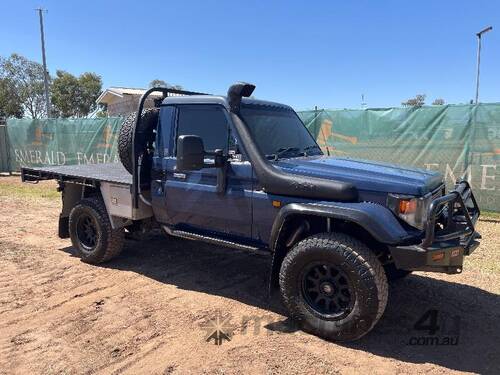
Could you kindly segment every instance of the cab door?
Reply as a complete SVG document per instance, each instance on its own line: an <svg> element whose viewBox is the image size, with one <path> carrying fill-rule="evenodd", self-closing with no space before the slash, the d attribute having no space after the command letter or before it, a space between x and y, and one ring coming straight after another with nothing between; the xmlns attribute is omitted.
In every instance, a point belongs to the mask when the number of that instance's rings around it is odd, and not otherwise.
<svg viewBox="0 0 500 375"><path fill-rule="evenodd" d="M172 148L173 142L174 127L176 114L176 108L173 106L161 106L158 125L156 130L155 147L152 166L151 177L151 192L152 206L155 218L159 223L166 224L168 221L168 216L166 210L166 172L168 164L173 152Z"/></svg>
<svg viewBox="0 0 500 375"><path fill-rule="evenodd" d="M230 127L229 117L224 107L213 104L191 104L187 105L177 105L174 120L173 149L171 157L163 158L165 221L170 225L186 228L194 231L215 233L222 236L250 238L252 229L251 224L252 171L250 163L242 160L232 149L233 142L229 141L235 136ZM212 152L218 149L223 149L225 155L232 154L228 161L226 191L221 193L217 193L217 168L205 168L195 171L176 171L175 143L178 135L196 135L201 137L204 143L205 151ZM213 157L207 156L206 164L213 162Z"/></svg>

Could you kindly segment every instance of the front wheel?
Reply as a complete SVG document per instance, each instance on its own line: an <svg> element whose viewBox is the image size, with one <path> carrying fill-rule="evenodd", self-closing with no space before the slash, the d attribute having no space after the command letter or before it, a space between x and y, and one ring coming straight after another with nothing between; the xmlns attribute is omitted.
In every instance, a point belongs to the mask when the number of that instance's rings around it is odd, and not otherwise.
<svg viewBox="0 0 500 375"><path fill-rule="evenodd" d="M373 252L359 241L347 235L339 233L323 233L306 238L294 246L282 263L279 280L283 301L291 316L304 330L324 338L337 341L349 341L357 339L369 332L380 318L386 306L388 294L387 280L382 266Z"/></svg>

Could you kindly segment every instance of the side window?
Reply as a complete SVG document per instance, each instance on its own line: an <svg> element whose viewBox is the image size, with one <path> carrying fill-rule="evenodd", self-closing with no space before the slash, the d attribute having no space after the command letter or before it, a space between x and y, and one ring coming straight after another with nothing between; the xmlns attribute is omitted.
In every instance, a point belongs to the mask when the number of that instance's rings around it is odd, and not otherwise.
<svg viewBox="0 0 500 375"><path fill-rule="evenodd" d="M172 139L172 130L173 118L175 110L175 107L171 106L162 106L160 112L160 119L156 137L157 137L157 142L158 155L164 157L171 156L173 144Z"/></svg>
<svg viewBox="0 0 500 375"><path fill-rule="evenodd" d="M154 129L154 156L158 156L163 157L163 146L162 131L161 118L160 118L157 125L156 129Z"/></svg>
<svg viewBox="0 0 500 375"><path fill-rule="evenodd" d="M203 141L206 152L212 152L218 149L223 149L225 154L227 154L228 148L228 141L229 131L227 119L221 107L209 105L183 105L178 107L178 119L177 136L182 135L196 135L201 137Z"/></svg>

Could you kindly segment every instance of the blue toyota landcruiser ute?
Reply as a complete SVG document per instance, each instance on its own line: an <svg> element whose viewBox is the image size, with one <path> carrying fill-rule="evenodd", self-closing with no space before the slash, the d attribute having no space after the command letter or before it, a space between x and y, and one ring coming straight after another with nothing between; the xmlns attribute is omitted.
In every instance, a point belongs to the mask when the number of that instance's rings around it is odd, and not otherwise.
<svg viewBox="0 0 500 375"><path fill-rule="evenodd" d="M121 163L92 165L75 165L22 169L22 181L57 180L62 194L62 210L59 221L59 237L69 238L83 261L94 264L110 260L120 253L126 233L160 228L168 235L234 248L268 253L270 261L270 291L279 291L288 313L304 330L331 340L355 340L369 332L383 314L388 299L388 282L403 277L416 270L454 274L462 272L464 258L478 246L480 236L474 229L480 211L467 180L458 180L453 190L446 191L442 175L436 172L388 164L325 155L290 106L250 98L255 86L243 82L230 86L226 97L164 88L151 88L142 97L137 111L124 120L118 139L118 150ZM163 97L151 108L142 108L151 92L163 92Z"/></svg>

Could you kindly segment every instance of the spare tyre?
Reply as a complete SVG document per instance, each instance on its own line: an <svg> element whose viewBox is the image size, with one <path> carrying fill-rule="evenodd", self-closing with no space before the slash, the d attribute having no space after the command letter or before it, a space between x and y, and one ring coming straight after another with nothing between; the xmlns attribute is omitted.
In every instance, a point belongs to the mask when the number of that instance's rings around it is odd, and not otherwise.
<svg viewBox="0 0 500 375"><path fill-rule="evenodd" d="M137 113L132 113L127 116L123 122L119 132L118 141L118 152L120 160L127 171L132 174L133 172L133 135L136 134L138 148L137 153L140 154L152 155L155 134L153 133L158 121L159 108L150 108L142 110L141 119L136 132L136 117Z"/></svg>

